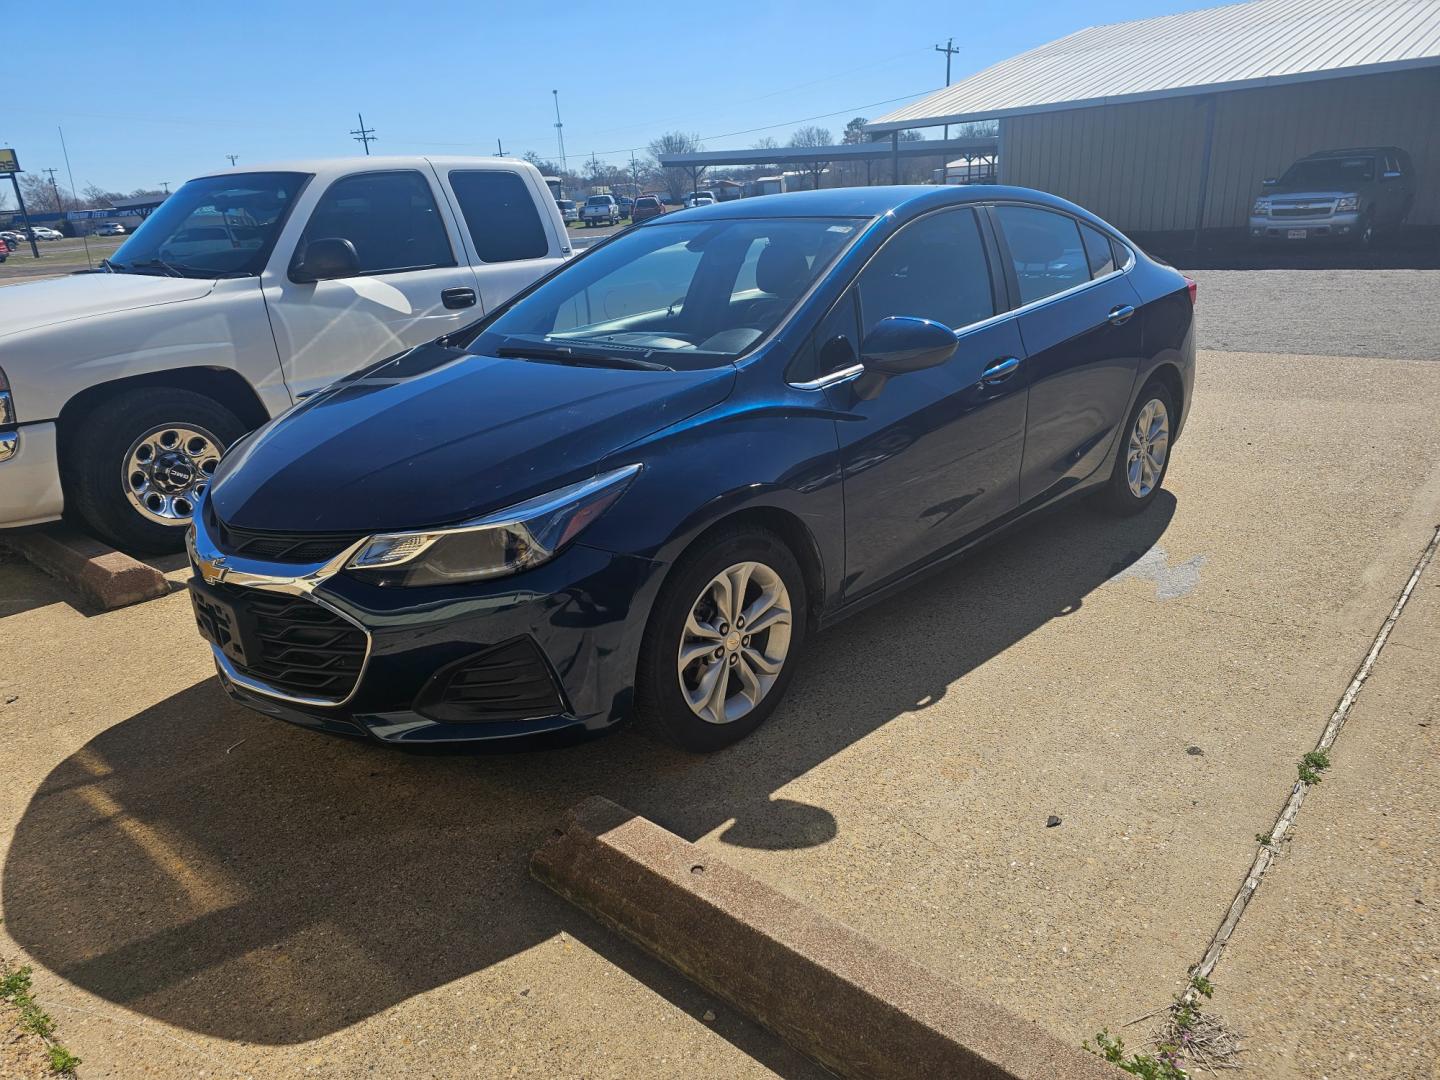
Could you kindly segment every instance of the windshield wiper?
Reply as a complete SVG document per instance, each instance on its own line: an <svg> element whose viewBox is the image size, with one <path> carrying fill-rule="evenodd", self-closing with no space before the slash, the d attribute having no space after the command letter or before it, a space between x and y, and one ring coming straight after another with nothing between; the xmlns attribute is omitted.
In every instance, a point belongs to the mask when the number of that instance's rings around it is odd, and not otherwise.
<svg viewBox="0 0 1440 1080"><path fill-rule="evenodd" d="M174 265L162 259L156 257L151 259L134 262L128 265L125 269L160 269L168 276L175 277L185 277L184 273Z"/></svg>
<svg viewBox="0 0 1440 1080"><path fill-rule="evenodd" d="M659 371L671 371L676 370L668 365L638 357L620 354L576 352L572 347L535 344L504 346L497 349L495 354L502 358L527 358L558 361L583 366L606 367Z"/></svg>

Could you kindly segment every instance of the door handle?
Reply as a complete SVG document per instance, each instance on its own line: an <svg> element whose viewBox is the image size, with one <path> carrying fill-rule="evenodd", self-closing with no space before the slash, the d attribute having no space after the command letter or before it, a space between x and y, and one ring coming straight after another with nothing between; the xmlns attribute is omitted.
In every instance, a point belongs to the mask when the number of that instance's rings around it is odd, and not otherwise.
<svg viewBox="0 0 1440 1080"><path fill-rule="evenodd" d="M467 287L446 288L441 293L441 299L444 306L449 309L460 309L472 306L476 303L476 291Z"/></svg>
<svg viewBox="0 0 1440 1080"><path fill-rule="evenodd" d="M1019 358L1009 357L995 362L985 368L981 375L980 385L994 385L1005 381L1011 377L1019 367L1021 362Z"/></svg>
<svg viewBox="0 0 1440 1080"><path fill-rule="evenodd" d="M1109 322L1114 325L1118 326L1122 325L1130 319L1135 313L1135 308L1131 305L1122 305L1111 309L1107 317Z"/></svg>

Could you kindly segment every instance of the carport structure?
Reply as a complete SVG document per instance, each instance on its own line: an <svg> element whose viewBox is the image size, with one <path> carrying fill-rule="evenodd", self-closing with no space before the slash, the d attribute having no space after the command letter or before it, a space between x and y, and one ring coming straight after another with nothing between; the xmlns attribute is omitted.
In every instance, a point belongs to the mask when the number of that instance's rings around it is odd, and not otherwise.
<svg viewBox="0 0 1440 1080"><path fill-rule="evenodd" d="M1440 227L1440 49L1440 2L1433 0L1255 0L1248 2L1081 30L992 66L872 121L865 130L873 135L984 120L999 120L999 181L1047 190L1074 200L1127 231L1152 233L1242 227L1262 182L1311 152L1349 147L1399 146L1412 154L1419 183L1409 224Z"/></svg>
<svg viewBox="0 0 1440 1080"><path fill-rule="evenodd" d="M706 151L661 156L657 159L662 168L684 168L691 173L692 189L698 187L700 177L707 168L754 165L791 166L814 169L818 164L831 165L858 162L865 162L867 184L874 182L873 167L876 162L890 160L889 180L899 182L899 159L943 156L948 161L958 160L967 163L993 156L997 150L997 137L993 136L959 139L902 141L898 127L887 138L873 142L825 146Z"/></svg>

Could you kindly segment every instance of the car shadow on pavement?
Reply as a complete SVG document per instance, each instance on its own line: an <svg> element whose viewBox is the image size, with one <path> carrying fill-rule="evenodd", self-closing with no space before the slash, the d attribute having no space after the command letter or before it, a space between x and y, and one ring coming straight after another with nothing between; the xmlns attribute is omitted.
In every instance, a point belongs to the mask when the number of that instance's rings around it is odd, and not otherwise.
<svg viewBox="0 0 1440 1080"><path fill-rule="evenodd" d="M692 840L716 831L722 844L782 850L817 846L837 836L837 820L826 810L774 795L788 783L900 716L930 707L960 678L1041 627L1079 609L1088 595L1141 558L1160 538L1174 513L1174 498L1164 492L1144 515L1118 520L1081 505L1061 511L815 639L786 702L767 725L734 748L703 758L658 746L632 731L540 753L417 755L294 729L235 706L208 679L104 731L56 767L34 794L16 830L2 877L7 929L32 957L79 987L147 1016L209 1035L259 1044L291 1044L329 1034L416 995L515 956L566 931L687 1010L705 999L681 978L603 931L529 878L526 860L571 805L600 793ZM797 1076L809 1067L739 1023L720 1033L779 1071ZM950 711L955 740L964 740L964 712Z"/></svg>

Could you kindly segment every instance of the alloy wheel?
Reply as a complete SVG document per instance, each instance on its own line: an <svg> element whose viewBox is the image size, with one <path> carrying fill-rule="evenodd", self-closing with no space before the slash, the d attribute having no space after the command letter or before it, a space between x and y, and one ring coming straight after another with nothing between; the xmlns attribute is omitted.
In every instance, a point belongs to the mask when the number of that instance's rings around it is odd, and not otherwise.
<svg viewBox="0 0 1440 1080"><path fill-rule="evenodd" d="M1127 456L1127 479L1130 492L1137 498L1143 499L1150 495L1159 482L1168 455L1169 437L1169 417L1165 402L1153 397L1140 409L1130 435Z"/></svg>
<svg viewBox="0 0 1440 1080"><path fill-rule="evenodd" d="M782 578L774 569L760 562L736 563L713 578L691 606L677 652L677 671L681 692L692 712L707 723L727 724L741 719L762 702L778 680L789 652L792 633L791 598Z"/></svg>
<svg viewBox="0 0 1440 1080"><path fill-rule="evenodd" d="M190 521L197 501L207 488L225 447L212 433L196 425L172 425L155 426L134 440L124 459L122 483L131 505L146 519L166 526L184 526Z"/></svg>

